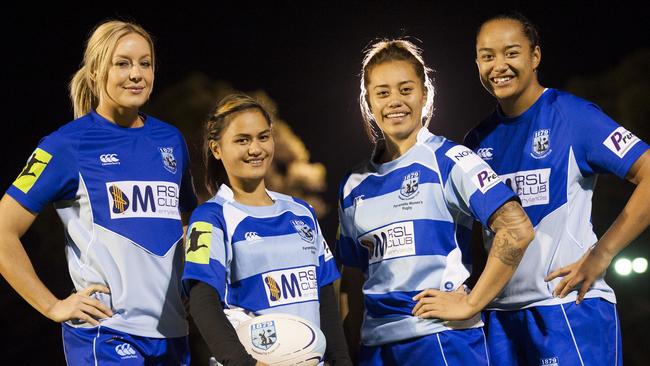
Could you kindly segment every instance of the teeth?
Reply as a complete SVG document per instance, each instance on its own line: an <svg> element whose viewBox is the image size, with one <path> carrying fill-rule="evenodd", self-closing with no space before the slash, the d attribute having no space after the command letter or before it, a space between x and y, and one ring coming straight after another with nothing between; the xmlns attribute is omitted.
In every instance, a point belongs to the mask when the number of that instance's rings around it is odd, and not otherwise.
<svg viewBox="0 0 650 366"><path fill-rule="evenodd" d="M509 81L512 77L508 76L509 77L503 77L493 78L493 80L496 84L500 84L500 83Z"/></svg>
<svg viewBox="0 0 650 366"><path fill-rule="evenodd" d="M402 113L404 112L400 113L392 113L387 115L388 118L397 118L406 116L406 113Z"/></svg>

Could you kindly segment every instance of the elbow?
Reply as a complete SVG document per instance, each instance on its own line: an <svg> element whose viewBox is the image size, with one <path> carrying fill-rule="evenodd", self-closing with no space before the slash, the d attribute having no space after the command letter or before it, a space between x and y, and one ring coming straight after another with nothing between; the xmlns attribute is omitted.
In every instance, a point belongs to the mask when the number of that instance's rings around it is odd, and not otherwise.
<svg viewBox="0 0 650 366"><path fill-rule="evenodd" d="M525 225L520 229L519 240L518 240L522 249L526 249L535 236L535 232L531 222L528 220L526 220L526 225Z"/></svg>

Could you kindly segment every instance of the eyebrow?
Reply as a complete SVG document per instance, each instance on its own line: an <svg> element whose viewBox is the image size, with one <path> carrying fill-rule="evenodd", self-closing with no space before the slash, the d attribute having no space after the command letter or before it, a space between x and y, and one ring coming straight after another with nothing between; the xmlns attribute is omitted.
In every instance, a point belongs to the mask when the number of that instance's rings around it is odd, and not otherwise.
<svg viewBox="0 0 650 366"><path fill-rule="evenodd" d="M234 135L234 138L241 137L249 137L253 136L250 134L242 133ZM259 135L266 133L270 133L271 131L271 129L266 129L258 133L256 134Z"/></svg>
<svg viewBox="0 0 650 366"><path fill-rule="evenodd" d="M516 48L520 48L523 46L519 44L510 44L503 48L506 49ZM487 47L483 47L478 49L478 52L487 51L492 51L495 49Z"/></svg>
<svg viewBox="0 0 650 366"><path fill-rule="evenodd" d="M387 88L390 86L387 84L380 84L382 85L378 85L374 87L373 88L373 89L382 88ZM407 81L403 81L397 84L400 85L400 86L407 83L415 83L415 81L409 80L405 80Z"/></svg>
<svg viewBox="0 0 650 366"><path fill-rule="evenodd" d="M113 56L113 59L118 58L122 58L129 59L132 57L125 55L118 54ZM140 59L145 58L151 58L151 55L149 54L147 54L142 56L141 55Z"/></svg>

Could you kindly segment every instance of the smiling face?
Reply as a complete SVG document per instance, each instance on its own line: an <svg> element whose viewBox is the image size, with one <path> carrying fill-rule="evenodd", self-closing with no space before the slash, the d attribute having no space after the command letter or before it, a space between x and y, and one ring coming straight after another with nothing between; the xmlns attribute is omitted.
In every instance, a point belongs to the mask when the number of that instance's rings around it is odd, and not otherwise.
<svg viewBox="0 0 650 366"><path fill-rule="evenodd" d="M513 105L520 104L529 106L533 104L536 96L533 90L540 87L537 79L536 70L540 64L541 54L539 46L531 47L531 43L524 33L521 23L511 19L498 19L485 22L477 36L476 51L476 61L481 81L486 90L496 98L500 104L508 104Z"/></svg>
<svg viewBox="0 0 650 366"><path fill-rule="evenodd" d="M411 63L404 61L389 61L374 66L369 73L367 89L369 103L374 119L386 138L395 142L410 139L414 139L422 125L422 109L426 101L423 82L416 73Z"/></svg>
<svg viewBox="0 0 650 366"><path fill-rule="evenodd" d="M111 57L104 89L100 94L97 108L105 111L112 110L126 111L131 110L137 111L148 99L153 87L154 75L152 56L150 45L146 39L137 33L129 33L121 38L118 42Z"/></svg>
<svg viewBox="0 0 650 366"><path fill-rule="evenodd" d="M231 185L236 185L241 183L258 181L264 178L271 164L274 153L274 142L269 123L262 113L257 109L247 109L231 116L227 126L218 141L210 141L210 148L214 157L222 161Z"/></svg>

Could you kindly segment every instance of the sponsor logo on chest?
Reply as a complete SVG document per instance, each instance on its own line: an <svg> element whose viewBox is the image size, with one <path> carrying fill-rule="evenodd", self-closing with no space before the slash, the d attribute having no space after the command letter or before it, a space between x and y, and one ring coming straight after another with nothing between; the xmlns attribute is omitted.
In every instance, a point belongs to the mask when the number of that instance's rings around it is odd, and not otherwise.
<svg viewBox="0 0 650 366"><path fill-rule="evenodd" d="M306 266L292 269L268 272L262 275L265 290L269 304L271 307L299 302L314 300L318 300L318 287L315 266Z"/></svg>
<svg viewBox="0 0 650 366"><path fill-rule="evenodd" d="M524 171L508 174L501 175L502 180L519 196L523 207L538 205L548 204L550 196L550 180L551 168L540 169Z"/></svg>
<svg viewBox="0 0 650 366"><path fill-rule="evenodd" d="M380 262L385 259L397 258L415 254L415 239L413 221L406 221L392 224L370 232L360 237L358 242L368 251L369 257L369 264Z"/></svg>
<svg viewBox="0 0 650 366"><path fill-rule="evenodd" d="M180 219L178 207L179 195L179 188L177 184L163 181L116 181L106 183L109 210L111 219L136 218L155 218Z"/></svg>

